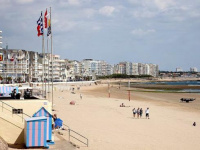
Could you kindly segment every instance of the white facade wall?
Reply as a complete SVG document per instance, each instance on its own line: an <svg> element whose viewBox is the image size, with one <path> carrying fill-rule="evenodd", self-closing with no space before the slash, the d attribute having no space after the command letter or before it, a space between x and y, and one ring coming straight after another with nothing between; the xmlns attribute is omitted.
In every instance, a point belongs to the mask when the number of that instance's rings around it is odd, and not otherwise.
<svg viewBox="0 0 200 150"><path fill-rule="evenodd" d="M183 72L183 69L179 67L180 68L176 68L176 72Z"/></svg>
<svg viewBox="0 0 200 150"><path fill-rule="evenodd" d="M150 65L149 64L145 64L145 75L150 75Z"/></svg>
<svg viewBox="0 0 200 150"><path fill-rule="evenodd" d="M2 40L2 31L0 31L0 49L2 49L2 43L3 45Z"/></svg>
<svg viewBox="0 0 200 150"><path fill-rule="evenodd" d="M0 62L1 70L0 68L2 76L7 77L12 77L13 80L18 80L16 79L21 78L21 82L22 81L28 80L27 79L29 72L29 55L27 51L23 50L8 50L2 49L0 52L1 53L3 54L3 61Z"/></svg>
<svg viewBox="0 0 200 150"><path fill-rule="evenodd" d="M126 62L126 74L128 75L132 75L132 63L130 62Z"/></svg>
<svg viewBox="0 0 200 150"><path fill-rule="evenodd" d="M198 72L198 69L195 67L191 67L190 70L190 72Z"/></svg>
<svg viewBox="0 0 200 150"><path fill-rule="evenodd" d="M132 63L132 75L139 75L138 68L138 63Z"/></svg>

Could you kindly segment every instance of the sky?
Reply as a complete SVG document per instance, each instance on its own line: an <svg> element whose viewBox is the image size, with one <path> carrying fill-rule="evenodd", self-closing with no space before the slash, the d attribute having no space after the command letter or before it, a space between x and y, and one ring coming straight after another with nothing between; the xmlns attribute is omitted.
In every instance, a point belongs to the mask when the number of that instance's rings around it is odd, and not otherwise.
<svg viewBox="0 0 200 150"><path fill-rule="evenodd" d="M3 47L5 48L7 42L9 49L22 49L32 51L42 52L42 37L37 36L36 22L39 18L42 10L44 15L46 9L52 8L52 22L53 48L54 54L61 55L62 59L78 60L87 59L104 60L112 65L122 61L159 64L159 70L175 71L176 67L181 67L184 71L188 71L192 67L197 67L200 71L200 0L194 0L191 1L187 0L0 0L0 30L2 30L3 40ZM47 39L45 30L45 41Z"/></svg>

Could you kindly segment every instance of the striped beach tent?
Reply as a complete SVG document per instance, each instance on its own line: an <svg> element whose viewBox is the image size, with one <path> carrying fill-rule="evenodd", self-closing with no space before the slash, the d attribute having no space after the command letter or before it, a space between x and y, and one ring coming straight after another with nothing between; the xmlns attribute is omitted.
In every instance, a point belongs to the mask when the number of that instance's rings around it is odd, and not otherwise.
<svg viewBox="0 0 200 150"><path fill-rule="evenodd" d="M47 118L43 116L44 117L34 117L25 119L25 126L24 130L25 142L26 147L44 147L49 148L48 143L47 145L46 132L47 122Z"/></svg>
<svg viewBox="0 0 200 150"><path fill-rule="evenodd" d="M0 96L9 96L10 92L11 94L13 90L16 89L16 93L20 92L18 91L18 87L16 85L15 87L11 86L0 86Z"/></svg>
<svg viewBox="0 0 200 150"><path fill-rule="evenodd" d="M33 116L34 117L38 117L45 116L47 119L47 126L46 130L47 130L46 134L47 138L46 138L48 142L48 144L54 144L54 142L52 140L52 116L43 106L41 109L36 112Z"/></svg>

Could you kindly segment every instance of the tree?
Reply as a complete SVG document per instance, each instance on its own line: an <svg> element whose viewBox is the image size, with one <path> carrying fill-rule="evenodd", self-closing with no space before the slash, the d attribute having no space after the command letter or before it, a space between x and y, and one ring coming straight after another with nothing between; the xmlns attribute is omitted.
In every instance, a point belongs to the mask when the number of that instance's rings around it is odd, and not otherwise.
<svg viewBox="0 0 200 150"><path fill-rule="evenodd" d="M18 83L21 83L22 79L23 78L19 77L17 79Z"/></svg>
<svg viewBox="0 0 200 150"><path fill-rule="evenodd" d="M0 80L3 80L3 78L0 74Z"/></svg>
<svg viewBox="0 0 200 150"><path fill-rule="evenodd" d="M12 77L7 77L7 81L9 84L12 80Z"/></svg>

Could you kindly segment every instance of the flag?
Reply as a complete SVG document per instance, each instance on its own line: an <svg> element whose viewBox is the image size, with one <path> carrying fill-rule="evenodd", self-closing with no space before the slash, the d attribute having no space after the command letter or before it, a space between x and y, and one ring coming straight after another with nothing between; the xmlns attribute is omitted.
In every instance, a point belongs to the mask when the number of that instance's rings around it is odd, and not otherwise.
<svg viewBox="0 0 200 150"><path fill-rule="evenodd" d="M0 53L0 61L3 61L3 55L4 54Z"/></svg>
<svg viewBox="0 0 200 150"><path fill-rule="evenodd" d="M38 36L43 35L43 22L42 13L41 11L41 15L37 22L37 24L38 26L37 25Z"/></svg>
<svg viewBox="0 0 200 150"><path fill-rule="evenodd" d="M48 25L47 36L50 36L51 34L51 21L52 20L48 19Z"/></svg>
<svg viewBox="0 0 200 150"><path fill-rule="evenodd" d="M47 28L47 8L44 16L44 20L45 28Z"/></svg>

